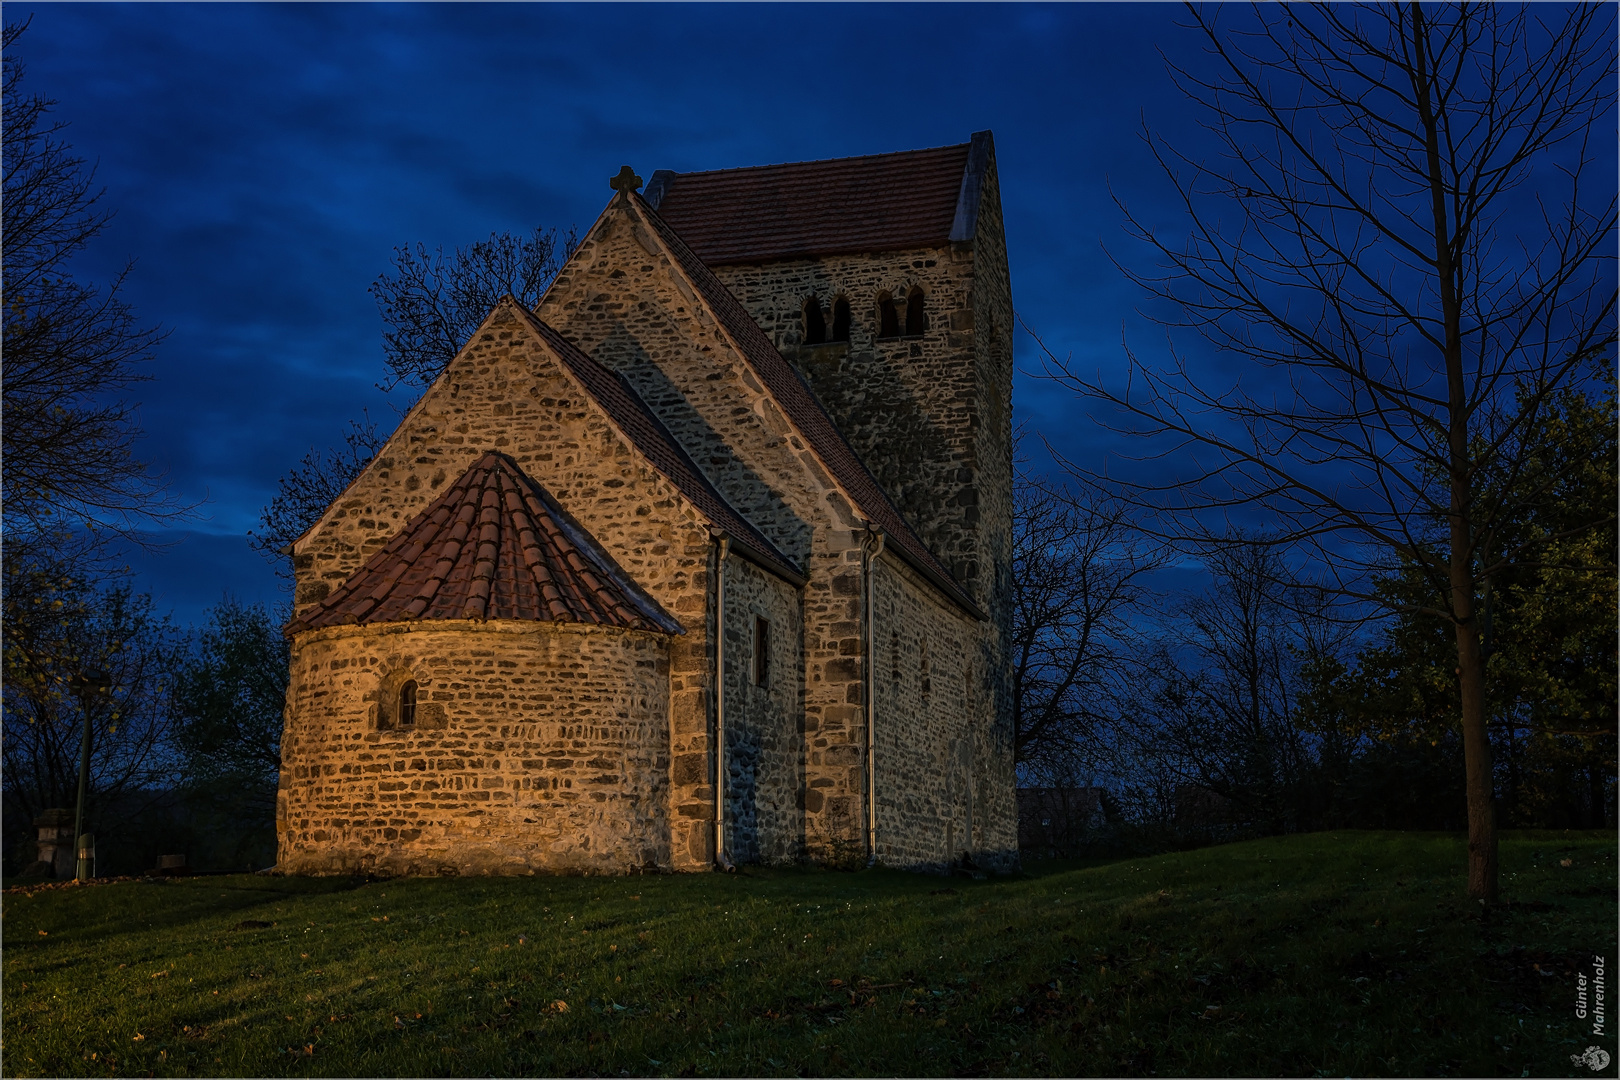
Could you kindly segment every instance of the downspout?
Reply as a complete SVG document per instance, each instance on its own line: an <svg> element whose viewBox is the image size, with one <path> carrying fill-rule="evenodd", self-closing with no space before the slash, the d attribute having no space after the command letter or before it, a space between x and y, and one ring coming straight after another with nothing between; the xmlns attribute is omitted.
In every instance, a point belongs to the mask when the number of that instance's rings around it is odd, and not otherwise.
<svg viewBox="0 0 1620 1080"><path fill-rule="evenodd" d="M725 580L724 569L730 546L730 538L721 533L717 538L716 596L716 733L715 756L716 760L714 838L716 863L725 871L734 871L735 867L726 857L724 846L725 749L724 706L725 650Z"/></svg>
<svg viewBox="0 0 1620 1080"><path fill-rule="evenodd" d="M875 747L876 644L874 594L874 580L875 560L884 551L885 535L880 527L868 522L868 539L863 545L865 579L866 679L866 741L867 845L869 854L867 866L874 866L877 860L876 833Z"/></svg>

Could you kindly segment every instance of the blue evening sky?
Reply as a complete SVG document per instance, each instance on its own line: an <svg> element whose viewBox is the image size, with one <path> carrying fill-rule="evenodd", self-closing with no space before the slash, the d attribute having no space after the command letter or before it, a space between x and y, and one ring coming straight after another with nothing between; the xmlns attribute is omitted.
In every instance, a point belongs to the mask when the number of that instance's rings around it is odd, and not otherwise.
<svg viewBox="0 0 1620 1080"><path fill-rule="evenodd" d="M465 245L494 231L590 225L611 194L606 181L625 162L643 174L835 157L959 143L985 127L995 133L1017 310L1050 345L1090 366L1118 365L1124 325L1140 347L1163 339L1134 315L1138 300L1102 249L1141 259L1125 238L1110 189L1150 216L1176 221L1138 130L1143 118L1175 140L1197 137L1184 103L1167 79L1161 52L1195 62L1200 45L1177 5L700 5L11 5L5 20L34 16L18 52L28 67L23 89L55 98L77 152L94 161L116 219L74 268L83 280L104 281L128 259L136 260L124 293L140 317L170 330L139 390L144 453L202 513L157 554L132 554L137 585L189 622L226 594L275 603L283 586L245 539L280 477L310 448L330 446L364 412L389 429L407 400L382 394L380 318L367 290L398 244ZM1017 417L1074 455L1096 454L1104 443L1072 396L1034 377L1035 351L1027 337L1018 342Z"/></svg>

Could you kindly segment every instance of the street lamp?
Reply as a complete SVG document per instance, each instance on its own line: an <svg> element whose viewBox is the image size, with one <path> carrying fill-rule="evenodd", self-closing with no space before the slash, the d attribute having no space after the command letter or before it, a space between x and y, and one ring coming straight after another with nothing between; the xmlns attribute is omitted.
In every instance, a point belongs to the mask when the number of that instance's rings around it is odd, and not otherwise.
<svg viewBox="0 0 1620 1080"><path fill-rule="evenodd" d="M104 671L97 669L86 669L73 677L70 684L78 693L83 714L83 729L74 834L77 847L76 879L82 881L92 876L91 858L86 856L86 837L83 831L85 804L91 745L91 703L95 697L109 695L112 685L111 677Z"/></svg>

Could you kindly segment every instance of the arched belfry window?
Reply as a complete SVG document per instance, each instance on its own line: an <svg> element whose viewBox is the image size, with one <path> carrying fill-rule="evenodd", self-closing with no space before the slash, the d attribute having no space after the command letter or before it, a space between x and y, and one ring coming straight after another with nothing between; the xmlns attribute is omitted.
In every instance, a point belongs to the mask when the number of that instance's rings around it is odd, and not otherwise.
<svg viewBox="0 0 1620 1080"><path fill-rule="evenodd" d="M893 298L888 292L883 292L877 297L878 311L878 337L883 338L899 337L900 333L897 309Z"/></svg>
<svg viewBox="0 0 1620 1080"><path fill-rule="evenodd" d="M850 326L851 322L850 307L846 298L840 296L834 300L832 308L832 325L831 340L835 342L846 342L850 340Z"/></svg>
<svg viewBox="0 0 1620 1080"><path fill-rule="evenodd" d="M809 344L820 344L826 341L826 325L818 298L811 297L804 303L804 343Z"/></svg>
<svg viewBox="0 0 1620 1080"><path fill-rule="evenodd" d="M414 680L408 680L401 685L398 693L397 724L399 728L413 728L416 723L418 683Z"/></svg>
<svg viewBox="0 0 1620 1080"><path fill-rule="evenodd" d="M920 288L913 288L908 295L906 305L906 327L905 331L907 335L919 335L925 333L927 329L927 321L924 306L924 294Z"/></svg>

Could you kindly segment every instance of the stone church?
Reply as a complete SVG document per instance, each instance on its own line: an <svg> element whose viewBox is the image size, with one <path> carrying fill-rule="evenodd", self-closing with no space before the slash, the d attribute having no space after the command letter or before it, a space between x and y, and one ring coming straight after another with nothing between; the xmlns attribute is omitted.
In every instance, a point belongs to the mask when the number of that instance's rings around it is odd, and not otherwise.
<svg viewBox="0 0 1620 1080"><path fill-rule="evenodd" d="M363 472L291 548L297 580L278 807L279 869L296 873L616 873L810 861L930 869L1013 866L1018 846L1007 654L1011 557L1011 296L992 137L984 131L958 146L844 159L636 178L627 166L611 183L616 193L532 312L509 297L498 304Z"/></svg>

